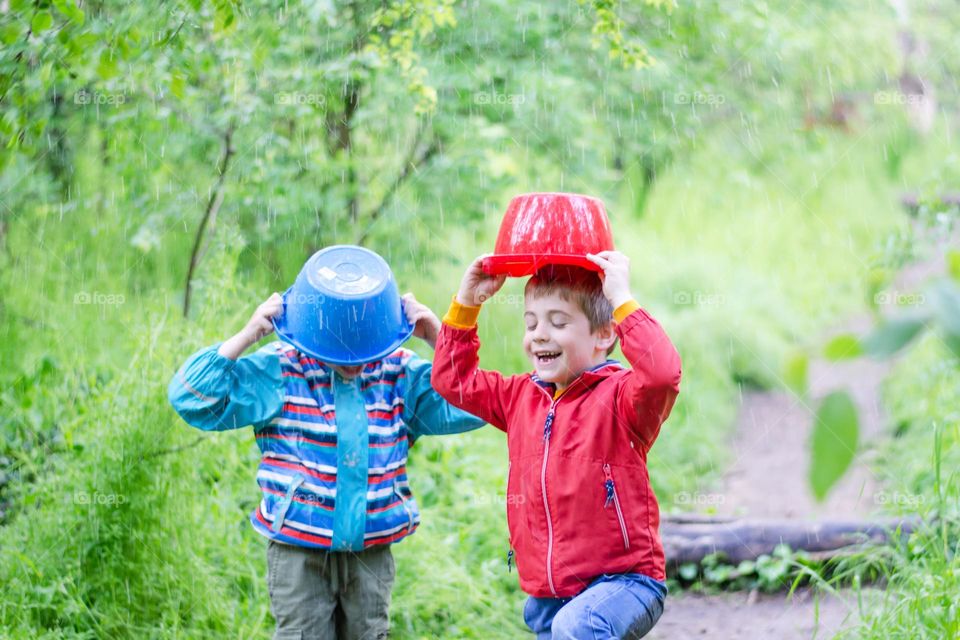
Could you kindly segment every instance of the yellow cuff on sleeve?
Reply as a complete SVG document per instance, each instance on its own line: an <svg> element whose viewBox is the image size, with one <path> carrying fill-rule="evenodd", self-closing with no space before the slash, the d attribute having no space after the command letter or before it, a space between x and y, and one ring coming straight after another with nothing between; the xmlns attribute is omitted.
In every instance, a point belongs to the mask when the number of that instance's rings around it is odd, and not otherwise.
<svg viewBox="0 0 960 640"><path fill-rule="evenodd" d="M633 312L640 308L639 303L635 300L631 299L617 307L614 312L614 319L618 324L622 322Z"/></svg>
<svg viewBox="0 0 960 640"><path fill-rule="evenodd" d="M458 329L470 329L476 326L481 307L464 305L460 304L454 295L450 306L446 314L443 318L443 323Z"/></svg>

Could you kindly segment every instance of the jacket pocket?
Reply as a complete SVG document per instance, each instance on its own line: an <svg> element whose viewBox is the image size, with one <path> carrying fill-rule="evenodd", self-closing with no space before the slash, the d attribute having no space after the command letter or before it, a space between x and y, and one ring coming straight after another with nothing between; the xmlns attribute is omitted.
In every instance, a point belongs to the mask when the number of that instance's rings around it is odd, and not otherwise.
<svg viewBox="0 0 960 640"><path fill-rule="evenodd" d="M414 518L412 510L405 497L400 490L398 483L394 480L393 487L394 494L400 499L408 518L408 530L412 530L414 526Z"/></svg>
<svg viewBox="0 0 960 640"><path fill-rule="evenodd" d="M273 521L270 528L274 533L279 534L292 504L297 490L304 483L306 479L303 475L298 473L291 479L286 492L275 504L272 515Z"/></svg>
<svg viewBox="0 0 960 640"><path fill-rule="evenodd" d="M629 534L627 527L610 464L606 463L603 465L604 479L604 488L606 493L604 505L605 508L614 508L622 537L624 548L629 550L630 544Z"/></svg>

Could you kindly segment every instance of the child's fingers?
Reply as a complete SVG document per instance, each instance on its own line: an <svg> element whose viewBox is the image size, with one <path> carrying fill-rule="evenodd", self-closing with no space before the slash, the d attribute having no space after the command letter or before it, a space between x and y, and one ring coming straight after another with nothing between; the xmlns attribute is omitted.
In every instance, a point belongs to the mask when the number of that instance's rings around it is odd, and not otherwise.
<svg viewBox="0 0 960 640"><path fill-rule="evenodd" d="M486 275L482 268L483 260L493 255L492 253L484 253L474 259L472 263L470 268L474 273L479 274L484 276Z"/></svg>
<svg viewBox="0 0 960 640"><path fill-rule="evenodd" d="M274 327L270 321L266 319L262 319L258 322L257 333L259 339L265 336L274 331Z"/></svg>
<svg viewBox="0 0 960 640"><path fill-rule="evenodd" d="M595 255L605 259L611 260L616 258L625 257L621 252L614 250L604 250L590 255Z"/></svg>
<svg viewBox="0 0 960 640"><path fill-rule="evenodd" d="M422 321L428 318L428 314L421 312L411 317L408 317L408 322L412 325L416 326Z"/></svg>
<svg viewBox="0 0 960 640"><path fill-rule="evenodd" d="M282 310L282 302L276 304L272 303L263 307L261 315L270 318L276 316L280 314Z"/></svg>
<svg viewBox="0 0 960 640"><path fill-rule="evenodd" d="M605 269L611 265L611 262L607 259L598 254L589 254L589 252L586 256L588 260L599 266L604 269Z"/></svg>

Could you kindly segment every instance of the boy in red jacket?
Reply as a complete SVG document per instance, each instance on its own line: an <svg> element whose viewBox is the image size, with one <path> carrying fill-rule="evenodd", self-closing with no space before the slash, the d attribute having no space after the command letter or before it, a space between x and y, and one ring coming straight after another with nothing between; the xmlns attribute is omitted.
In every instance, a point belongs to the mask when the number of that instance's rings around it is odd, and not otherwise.
<svg viewBox="0 0 960 640"><path fill-rule="evenodd" d="M479 341L475 324L482 303L498 291L506 277L485 275L478 257L467 270L439 334L432 376L433 387L450 402L506 432L510 462L506 503L511 553L515 552L521 588L529 595L523 617L538 638L635 638L644 636L660 618L666 593L664 555L659 535L659 508L648 477L646 457L679 393L680 357L660 325L637 304L629 290L629 260L619 252L607 251L587 257L602 269L602 275L574 267L546 267L526 283L523 347L536 372L508 377L478 368ZM607 359L618 338L632 370Z"/></svg>

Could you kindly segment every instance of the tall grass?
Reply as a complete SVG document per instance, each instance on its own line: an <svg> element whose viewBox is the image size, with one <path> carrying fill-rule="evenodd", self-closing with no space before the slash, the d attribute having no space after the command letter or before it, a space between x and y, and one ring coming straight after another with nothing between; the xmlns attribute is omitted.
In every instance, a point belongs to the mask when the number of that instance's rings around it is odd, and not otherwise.
<svg viewBox="0 0 960 640"><path fill-rule="evenodd" d="M868 605L860 611L861 625L850 632L851 637L871 639L935 639L960 637L960 610L956 601L960 586L960 481L957 474L960 463L960 362L953 358L935 336L930 335L898 364L885 389L886 403L897 428L895 438L883 446L877 468L885 484L878 501L891 514L902 516L920 516L925 524L900 545L883 552L874 566L878 567L885 587L881 595L871 594ZM851 566L839 578L858 573L859 567Z"/></svg>

